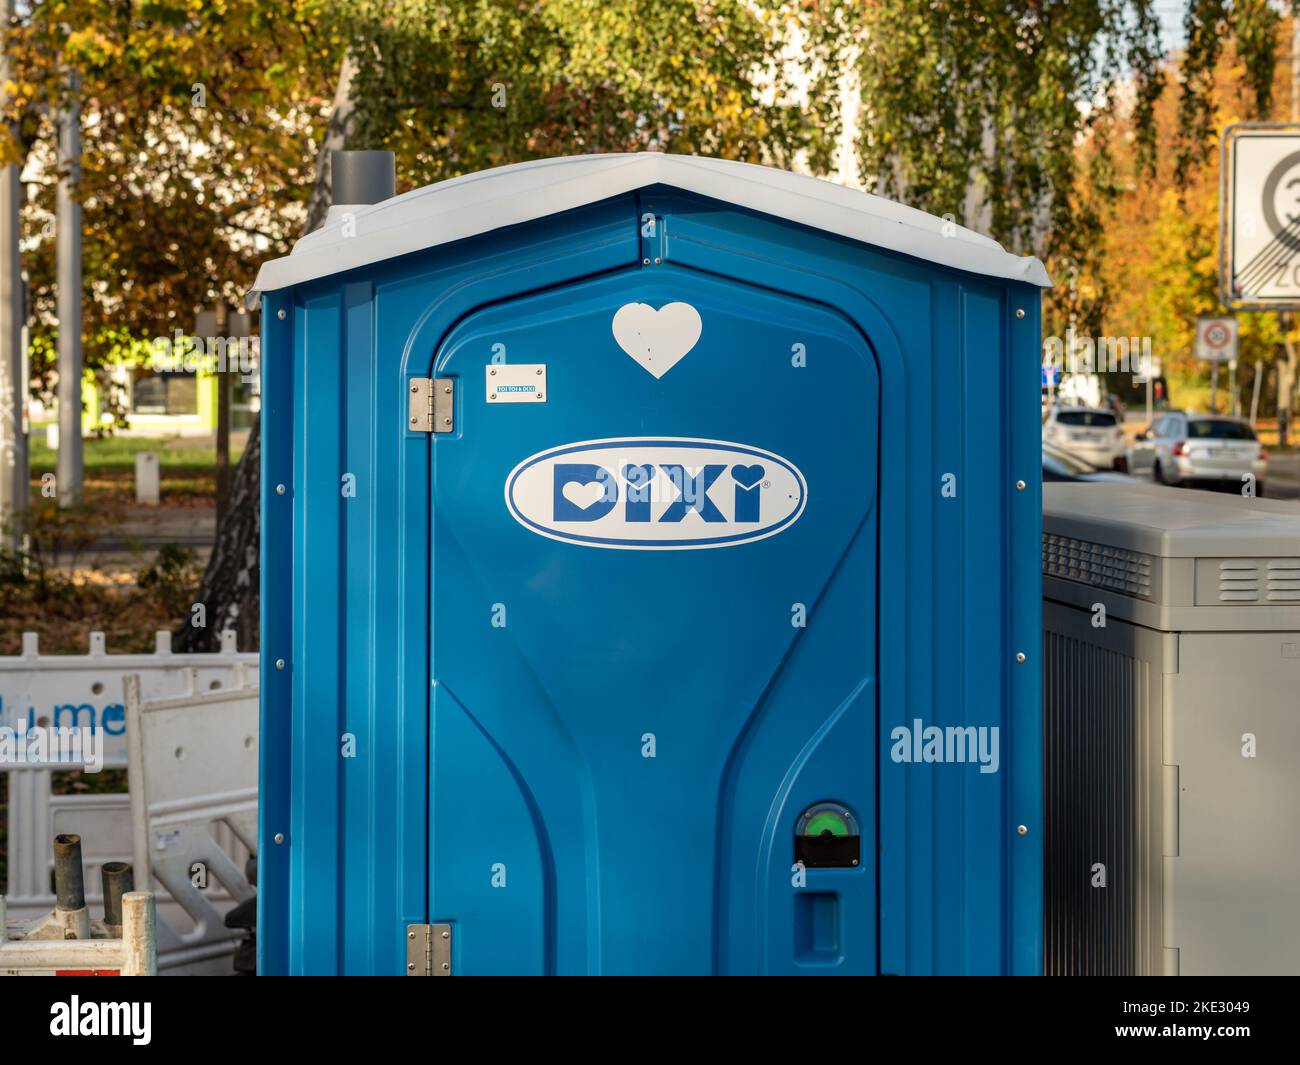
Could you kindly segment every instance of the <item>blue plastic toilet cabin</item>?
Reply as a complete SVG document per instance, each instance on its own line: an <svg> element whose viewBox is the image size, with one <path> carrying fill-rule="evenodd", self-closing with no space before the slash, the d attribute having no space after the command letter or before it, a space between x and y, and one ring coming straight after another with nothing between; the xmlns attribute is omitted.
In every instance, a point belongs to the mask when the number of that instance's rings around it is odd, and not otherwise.
<svg viewBox="0 0 1300 1065"><path fill-rule="evenodd" d="M1039 393L1041 264L942 219L823 181L729 161L635 153L529 162L439 183L366 207L335 207L327 225L263 268L262 728L259 949L263 973L1039 973L1042 959Z"/></svg>

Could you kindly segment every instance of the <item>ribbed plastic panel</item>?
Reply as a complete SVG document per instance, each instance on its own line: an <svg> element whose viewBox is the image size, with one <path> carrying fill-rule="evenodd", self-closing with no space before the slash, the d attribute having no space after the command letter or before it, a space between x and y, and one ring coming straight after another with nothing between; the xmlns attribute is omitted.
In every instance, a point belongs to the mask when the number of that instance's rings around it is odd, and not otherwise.
<svg viewBox="0 0 1300 1065"><path fill-rule="evenodd" d="M1042 538L1042 569L1044 574L1085 584L1132 596L1148 599L1152 597L1152 557L1143 553L1045 532Z"/></svg>
<svg viewBox="0 0 1300 1065"><path fill-rule="evenodd" d="M1277 603L1300 602L1300 559L1268 559L1261 588L1260 559L1224 559L1219 566L1219 601L1226 603Z"/></svg>
<svg viewBox="0 0 1300 1065"><path fill-rule="evenodd" d="M1270 559L1267 566L1266 598L1270 602L1300 602L1300 558Z"/></svg>
<svg viewBox="0 0 1300 1065"><path fill-rule="evenodd" d="M1044 971L1048 975L1130 975L1142 973L1138 947L1146 932L1141 896L1138 803L1147 664L1127 655L1051 630L1044 633L1045 792L1046 814ZM1105 886L1095 886L1099 865L1104 866Z"/></svg>

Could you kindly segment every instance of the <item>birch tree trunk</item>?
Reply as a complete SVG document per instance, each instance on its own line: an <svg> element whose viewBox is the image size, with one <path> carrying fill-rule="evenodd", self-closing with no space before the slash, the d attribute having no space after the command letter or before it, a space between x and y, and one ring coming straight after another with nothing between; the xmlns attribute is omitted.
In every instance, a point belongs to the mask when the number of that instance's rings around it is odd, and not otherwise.
<svg viewBox="0 0 1300 1065"><path fill-rule="evenodd" d="M253 424L245 449L232 479L229 503L195 600L205 608L197 619L194 611L173 634L173 647L178 651L218 651L221 631L234 630L240 651L256 650L259 644L260 534L260 420ZM318 228L324 221L331 199L331 151L344 149L352 131L355 107L351 88L356 67L350 53L342 60L325 137L318 155L314 185L308 201L304 235Z"/></svg>

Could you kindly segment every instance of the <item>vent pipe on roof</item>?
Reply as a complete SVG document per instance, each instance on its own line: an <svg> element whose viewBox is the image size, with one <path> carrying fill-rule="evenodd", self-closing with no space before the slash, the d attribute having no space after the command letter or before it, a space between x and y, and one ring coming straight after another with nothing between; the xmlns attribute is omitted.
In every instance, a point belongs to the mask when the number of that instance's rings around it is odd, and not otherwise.
<svg viewBox="0 0 1300 1065"><path fill-rule="evenodd" d="M337 206L356 206L376 204L395 195L395 157L393 152L376 150L358 151L334 150L331 154L331 177L332 203Z"/></svg>

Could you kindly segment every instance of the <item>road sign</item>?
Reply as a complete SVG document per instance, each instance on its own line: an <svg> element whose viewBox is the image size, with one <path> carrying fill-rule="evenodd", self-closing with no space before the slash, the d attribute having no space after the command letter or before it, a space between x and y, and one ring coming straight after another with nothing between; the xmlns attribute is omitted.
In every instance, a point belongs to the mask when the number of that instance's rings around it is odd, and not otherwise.
<svg viewBox="0 0 1300 1065"><path fill-rule="evenodd" d="M1198 359L1214 363L1231 362L1237 359L1238 339L1238 323L1235 318L1225 317L1199 318L1197 324L1195 352Z"/></svg>
<svg viewBox="0 0 1300 1065"><path fill-rule="evenodd" d="M1243 123L1230 126L1224 131L1220 192L1220 299L1226 307L1300 308L1300 124Z"/></svg>

